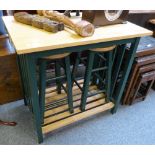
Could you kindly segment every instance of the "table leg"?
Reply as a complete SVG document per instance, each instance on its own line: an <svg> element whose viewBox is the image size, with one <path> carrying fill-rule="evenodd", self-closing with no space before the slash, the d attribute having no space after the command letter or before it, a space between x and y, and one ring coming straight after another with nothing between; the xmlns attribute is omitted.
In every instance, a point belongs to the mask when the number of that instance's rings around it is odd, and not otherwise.
<svg viewBox="0 0 155 155"><path fill-rule="evenodd" d="M119 82L117 90L115 96L114 95L115 104L114 108L110 111L113 113L115 113L117 110L119 102L120 104L121 99L125 86L126 83L131 69L134 59L137 48L137 47L139 43L140 38L135 38L135 41L131 44L130 51L127 53L128 57L125 64L122 75L120 82Z"/></svg>
<svg viewBox="0 0 155 155"><path fill-rule="evenodd" d="M39 63L39 103L41 111L41 115L42 123L44 122L44 118L45 104L45 98L46 84L46 70L47 62L45 61L40 60L43 61Z"/></svg>
<svg viewBox="0 0 155 155"><path fill-rule="evenodd" d="M27 98L26 96L27 92L25 82L26 79L25 79L23 67L23 62L21 56L20 57L18 56L17 58L19 71L20 73L21 80L23 93L24 99L24 104L27 105L28 105Z"/></svg>
<svg viewBox="0 0 155 155"><path fill-rule="evenodd" d="M28 83L30 93L31 95L31 99L33 110L34 117L36 129L37 130L38 140L39 143L43 142L43 136L42 132L41 121L40 108L39 103L38 88L37 84L36 69L35 70L36 65L35 58L31 55L25 55L24 58L26 62L26 65L25 70L27 73L29 80L29 85Z"/></svg>
<svg viewBox="0 0 155 155"><path fill-rule="evenodd" d="M110 51L106 53L106 59L107 57L106 64L107 68L106 73L106 86L105 84L106 88L106 102L109 102L111 97L111 82L112 78L111 77L112 73L111 75L112 71L112 53L113 55L112 51Z"/></svg>
<svg viewBox="0 0 155 155"><path fill-rule="evenodd" d="M116 63L115 65L114 63L113 74L112 79L112 83L111 88L112 86L111 92L113 95L114 90L118 77L121 65L124 57L126 46L126 44L122 44L124 45L121 45L120 51L117 52Z"/></svg>
<svg viewBox="0 0 155 155"><path fill-rule="evenodd" d="M26 66L26 62L24 58L24 55L20 55L19 58L21 63L20 64L22 68L20 69L22 69L23 79L24 86L25 90L25 94L26 102L29 107L31 111L33 111L32 107L31 96L29 89L28 85L29 87L29 80L26 70L25 71Z"/></svg>

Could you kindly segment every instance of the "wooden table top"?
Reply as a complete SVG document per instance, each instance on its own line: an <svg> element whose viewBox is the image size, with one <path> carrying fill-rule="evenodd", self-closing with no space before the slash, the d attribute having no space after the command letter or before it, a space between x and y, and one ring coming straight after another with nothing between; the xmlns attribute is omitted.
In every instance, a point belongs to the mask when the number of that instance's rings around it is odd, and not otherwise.
<svg viewBox="0 0 155 155"><path fill-rule="evenodd" d="M152 35L152 31L146 29L136 25L129 22L126 23L128 24L122 24L112 25L96 28L93 36L84 38L78 35L73 31L67 28L66 27L64 31L61 31L57 33L53 33L47 32L43 30L38 29L31 26L16 22L13 16L4 16L3 19L4 22L7 30L12 41L15 47L17 54L23 54L35 52L61 48L82 45L90 44L109 41L126 39ZM74 19L72 19L76 21L80 20L80 17L74 17Z"/></svg>

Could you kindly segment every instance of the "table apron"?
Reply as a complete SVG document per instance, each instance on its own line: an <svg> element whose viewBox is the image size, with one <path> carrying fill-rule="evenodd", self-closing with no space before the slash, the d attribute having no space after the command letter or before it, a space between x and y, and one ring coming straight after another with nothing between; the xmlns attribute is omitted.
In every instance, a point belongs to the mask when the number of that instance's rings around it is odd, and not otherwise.
<svg viewBox="0 0 155 155"><path fill-rule="evenodd" d="M63 48L57 49L48 50L35 52L31 53L27 53L26 55L29 55L34 56L32 57L36 59L49 56L57 54L60 54L68 52L68 53L79 52L95 48L103 48L108 46L117 45L123 44L132 43L134 42L135 38L132 38L128 39L118 40L106 42L95 43L86 45L82 45L70 47Z"/></svg>

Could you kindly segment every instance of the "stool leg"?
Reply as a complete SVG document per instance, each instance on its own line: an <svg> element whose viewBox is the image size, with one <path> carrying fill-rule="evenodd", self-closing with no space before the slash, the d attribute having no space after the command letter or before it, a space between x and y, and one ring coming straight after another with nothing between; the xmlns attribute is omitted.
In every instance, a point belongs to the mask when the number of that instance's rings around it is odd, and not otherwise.
<svg viewBox="0 0 155 155"><path fill-rule="evenodd" d="M77 57L74 65L72 71L72 87L73 87L75 76L77 72L78 66L80 62L81 52L78 52L77 55Z"/></svg>
<svg viewBox="0 0 155 155"><path fill-rule="evenodd" d="M112 56L112 51L106 53L107 60L106 61L107 69L106 73L107 71L106 76L106 80L105 78L106 82L106 102L109 102L110 100L111 94L110 96L111 92L111 88L110 90L111 86L111 82L112 78L111 80L112 68L112 58L113 54Z"/></svg>
<svg viewBox="0 0 155 155"><path fill-rule="evenodd" d="M61 68L59 62L59 60L56 60L55 63L55 76L58 77L61 75ZM60 80L56 80L57 90L58 94L61 94L61 80L59 79Z"/></svg>
<svg viewBox="0 0 155 155"><path fill-rule="evenodd" d="M99 71L100 78L101 76L103 80L105 79L106 71L107 70L102 70L104 71ZM99 67L107 65L106 64L106 62L101 59L100 58ZM100 89L102 89L103 85L104 84L100 81L102 80L99 80L98 87ZM105 54L101 54L104 55L105 57Z"/></svg>
<svg viewBox="0 0 155 155"><path fill-rule="evenodd" d="M65 59L65 69L67 81L67 93L68 91L67 95L69 108L69 110L72 114L74 111L73 106L72 91L72 83L71 78L70 63L70 58L68 55Z"/></svg>
<svg viewBox="0 0 155 155"><path fill-rule="evenodd" d="M95 68L99 67L99 60L97 55L97 53L94 57L93 69L97 69ZM91 85L96 85L97 81L97 77L95 76L92 77L92 81Z"/></svg>
<svg viewBox="0 0 155 155"><path fill-rule="evenodd" d="M40 82L39 89L39 101L41 112L41 118L42 122L44 122L44 118L45 104L45 96L46 82L46 64L47 66L46 61L42 61L40 64L39 69L39 84Z"/></svg>
<svg viewBox="0 0 155 155"><path fill-rule="evenodd" d="M85 74L84 79L83 89L82 93L81 102L81 107L80 107L82 111L85 111L86 102L87 98L88 91L90 79L91 78L92 66L93 68L94 54L95 56L94 52L89 51L91 52L89 53L87 61Z"/></svg>

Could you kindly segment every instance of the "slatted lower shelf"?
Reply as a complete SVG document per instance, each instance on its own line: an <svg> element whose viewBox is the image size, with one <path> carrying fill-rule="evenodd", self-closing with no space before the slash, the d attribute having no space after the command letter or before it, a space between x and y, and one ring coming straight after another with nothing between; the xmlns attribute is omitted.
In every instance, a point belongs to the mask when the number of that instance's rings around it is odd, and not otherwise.
<svg viewBox="0 0 155 155"><path fill-rule="evenodd" d="M56 106L49 108L45 111L44 118L44 123L42 126L43 135L68 125L76 122L94 115L105 111L113 108L114 106L113 102L105 103L104 93L96 94L98 95L91 96L87 98L86 111L82 112L81 111L79 107L80 106L81 92L78 87L74 85L73 89L74 113L71 114L68 110L68 105L66 99L66 95L63 90L62 93L63 94L57 94L56 90L55 88L51 88L47 90L46 91L46 107L50 107L50 103L54 102L57 100L59 100L64 99ZM93 93L97 91L97 87L95 86L90 86L89 91L91 93ZM79 82L81 86L83 85L83 81L79 81Z"/></svg>

